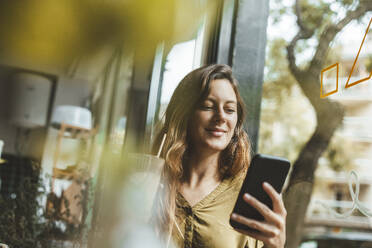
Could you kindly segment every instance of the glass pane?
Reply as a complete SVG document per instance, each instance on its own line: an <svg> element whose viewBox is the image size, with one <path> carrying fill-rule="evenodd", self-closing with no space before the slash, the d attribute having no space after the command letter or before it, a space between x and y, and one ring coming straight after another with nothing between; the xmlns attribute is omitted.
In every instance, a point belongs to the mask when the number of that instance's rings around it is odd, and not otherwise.
<svg viewBox="0 0 372 248"><path fill-rule="evenodd" d="M180 81L191 71L196 68L200 67L202 63L202 53L204 37L205 27L205 23L204 21L199 29L195 38L189 41L179 43L174 45L168 54L165 60L164 68L162 74L162 88L161 93L160 104L158 114L158 119L161 119L164 113L174 91Z"/></svg>
<svg viewBox="0 0 372 248"><path fill-rule="evenodd" d="M303 16L318 10L319 18L327 18L330 22L313 26L315 32L313 36L296 41L295 36L300 28L295 10L295 1L275 2L271 6L271 14L269 18L267 52L263 93L259 145L259 152L286 157L298 167L295 172L296 180L291 183L283 195L288 197L288 193L297 196L287 203L291 213L287 218L288 229L297 225L299 216L305 220L302 239L315 241L303 243L302 247L327 247L337 240L342 243L348 239L358 241L366 241L372 230L367 224L372 214L372 179L370 171L372 158L371 114L372 110L372 82L365 82L346 89L345 85L350 74L352 81L368 76L371 70L370 61L371 42L365 44L356 63L358 69L351 74L351 70L367 28L371 20L371 15L365 13L359 22L353 21L339 32L329 45L329 50L322 52L318 49L325 45L317 34L328 32L327 27L337 23L348 8L344 3L334 3L323 1L322 4L329 7L328 11L319 11L322 7L314 2L301 8L304 25L311 25L311 20ZM299 209L303 206L308 206L306 215L301 217ZM340 119L339 125L334 131L331 127L332 121ZM336 89L338 81L338 91L324 98L325 93ZM292 42L298 42L292 52ZM309 204L305 203L307 196L311 197ZM296 27L288 30L287 26ZM343 113L338 109L343 109ZM299 202L294 204L294 200Z"/></svg>

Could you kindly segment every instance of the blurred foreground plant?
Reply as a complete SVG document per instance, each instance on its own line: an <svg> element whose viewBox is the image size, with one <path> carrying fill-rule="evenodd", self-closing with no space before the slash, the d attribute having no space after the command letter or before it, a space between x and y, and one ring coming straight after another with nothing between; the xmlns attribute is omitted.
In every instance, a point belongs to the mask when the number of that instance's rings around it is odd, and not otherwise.
<svg viewBox="0 0 372 248"><path fill-rule="evenodd" d="M130 0L112 1L72 0L58 1L38 0L14 1L0 1L0 54L7 59L20 59L35 63L65 66L71 63L75 59L94 54L106 46L112 47L125 45L126 47L134 48L143 55L153 55L153 47L158 43L164 40L182 39L189 36L189 32L194 32L195 28L199 24L201 15L205 9L199 0L178 1L170 0Z"/></svg>
<svg viewBox="0 0 372 248"><path fill-rule="evenodd" d="M67 241L77 244L81 242L83 231L85 218L84 217L77 223L71 221L71 215L69 207L69 201L65 196L58 197L51 192L48 196L48 202L52 203L53 207L46 210L40 197L45 196L46 192L44 182L39 177L39 165L33 162L33 171L32 176L21 181L13 193L9 196L0 195L0 243L4 243L13 248L34 248L38 247L42 248L53 247L53 242L59 241L63 242ZM86 185L82 189L76 196L80 198L80 203L84 211L87 205L85 201L88 192L90 181L85 180L78 183ZM65 206L62 211L61 206Z"/></svg>

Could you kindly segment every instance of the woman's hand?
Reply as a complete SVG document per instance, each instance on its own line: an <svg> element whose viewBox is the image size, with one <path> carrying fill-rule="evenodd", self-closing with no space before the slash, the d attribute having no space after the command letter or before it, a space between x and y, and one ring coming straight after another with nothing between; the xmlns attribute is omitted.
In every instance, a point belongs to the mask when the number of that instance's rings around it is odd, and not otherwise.
<svg viewBox="0 0 372 248"><path fill-rule="evenodd" d="M265 247L272 248L283 248L285 243L286 237L286 232L285 228L286 224L286 216L287 214L282 198L270 184L265 182L263 184L263 188L271 198L273 203L273 210L272 210L264 204L252 196L245 194L243 198L246 202L256 209L261 213L265 220L264 222L246 218L243 216L233 213L230 218L235 221L250 227L261 232L257 233L238 229L234 229L241 233L262 241L265 245Z"/></svg>

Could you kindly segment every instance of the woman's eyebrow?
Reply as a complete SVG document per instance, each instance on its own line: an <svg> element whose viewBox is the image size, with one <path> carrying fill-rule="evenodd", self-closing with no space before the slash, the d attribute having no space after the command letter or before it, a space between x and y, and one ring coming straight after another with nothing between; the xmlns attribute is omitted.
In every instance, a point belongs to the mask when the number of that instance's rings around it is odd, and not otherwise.
<svg viewBox="0 0 372 248"><path fill-rule="evenodd" d="M234 100L228 100L224 103L228 104L232 103L230 104L236 104L238 103ZM216 99L211 97L206 98L204 101L209 101L216 102Z"/></svg>

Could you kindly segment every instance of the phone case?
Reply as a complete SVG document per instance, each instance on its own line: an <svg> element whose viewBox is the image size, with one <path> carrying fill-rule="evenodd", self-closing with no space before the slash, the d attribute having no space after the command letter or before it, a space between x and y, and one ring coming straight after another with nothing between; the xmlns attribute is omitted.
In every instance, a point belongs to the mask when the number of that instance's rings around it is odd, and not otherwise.
<svg viewBox="0 0 372 248"><path fill-rule="evenodd" d="M248 193L272 209L272 201L268 194L264 190L262 186L263 182L269 182L277 192L281 192L284 183L290 167L290 162L286 159L267 155L257 154L253 158L249 167L236 202L233 212L251 219L262 221L264 220L263 216L254 208L243 199L243 194ZM235 228L250 231L257 231L239 223L230 219L230 225Z"/></svg>

